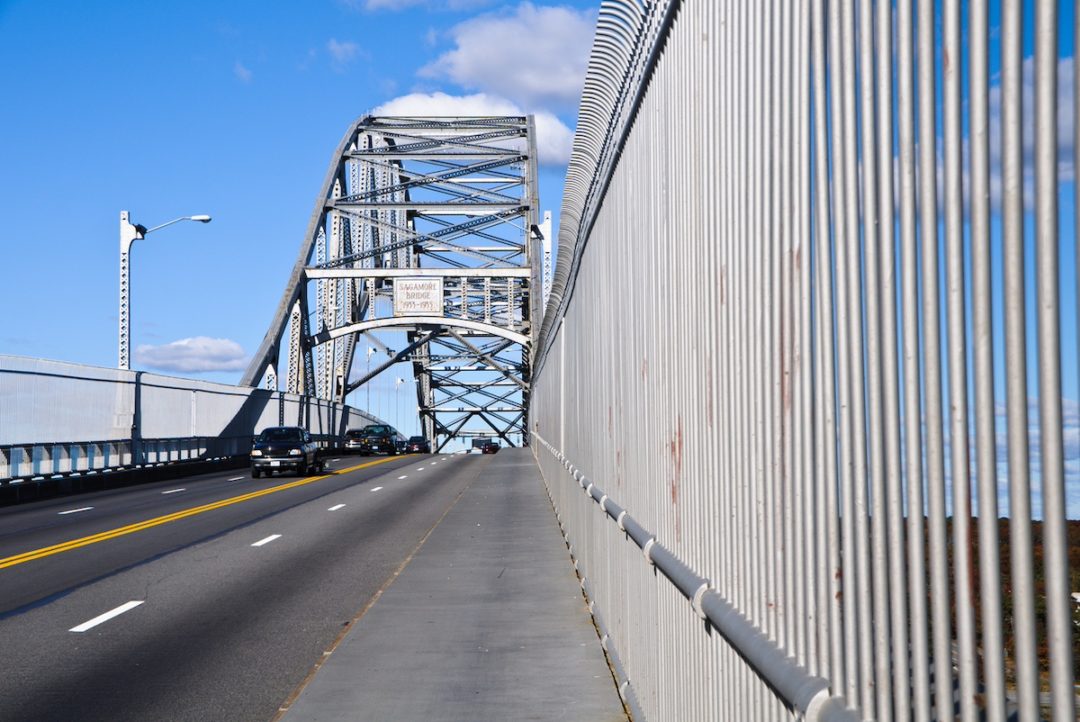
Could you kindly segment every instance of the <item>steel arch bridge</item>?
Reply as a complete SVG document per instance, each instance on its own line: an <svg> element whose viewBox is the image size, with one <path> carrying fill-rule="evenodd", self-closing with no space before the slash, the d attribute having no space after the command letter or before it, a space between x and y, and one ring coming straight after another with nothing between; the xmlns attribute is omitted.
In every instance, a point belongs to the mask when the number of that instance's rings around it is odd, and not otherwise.
<svg viewBox="0 0 1080 722"><path fill-rule="evenodd" d="M291 274L269 328L241 383L278 389L283 362L286 391L339 402L397 362L411 361L422 430L438 449L454 438L498 437L510 445L525 440L532 347L543 311L544 236L537 222L536 144L533 117L368 117L354 121L335 150ZM387 360L354 380L351 372L360 342L383 350ZM391 330L403 333L403 347L393 348L373 332Z"/></svg>

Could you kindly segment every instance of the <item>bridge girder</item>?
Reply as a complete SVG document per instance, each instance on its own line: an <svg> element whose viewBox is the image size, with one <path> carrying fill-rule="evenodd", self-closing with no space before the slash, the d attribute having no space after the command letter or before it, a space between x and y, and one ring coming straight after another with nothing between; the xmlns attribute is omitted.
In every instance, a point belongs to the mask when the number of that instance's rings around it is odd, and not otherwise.
<svg viewBox="0 0 1080 722"><path fill-rule="evenodd" d="M405 333L407 341L396 351L377 341L389 360L377 368L388 369L394 362L411 361L423 434L441 448L452 439L495 435L510 444L526 435L524 420L529 398L529 362L543 309L544 250L538 225L535 130L530 116L429 118L364 116L350 126L334 153L291 275L271 324L242 381L245 385L276 384L283 336L288 332L285 376L289 390L341 402L349 392L370 382L374 372L353 377L352 368L359 339L375 340L374 330ZM423 296L424 309L411 309L403 301L405 289Z"/></svg>

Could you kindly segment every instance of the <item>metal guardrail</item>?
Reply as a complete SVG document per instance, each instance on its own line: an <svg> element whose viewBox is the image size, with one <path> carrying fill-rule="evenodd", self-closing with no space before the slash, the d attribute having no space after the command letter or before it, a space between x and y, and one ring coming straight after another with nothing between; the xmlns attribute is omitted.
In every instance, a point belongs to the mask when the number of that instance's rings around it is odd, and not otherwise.
<svg viewBox="0 0 1080 722"><path fill-rule="evenodd" d="M188 437L161 439L140 439L135 453L131 439L115 441L56 442L0 446L0 487L45 479L151 467L188 462L225 460L247 456L252 446L252 434L232 437ZM334 449L340 442L340 436L316 435L312 438L324 449Z"/></svg>
<svg viewBox="0 0 1080 722"><path fill-rule="evenodd" d="M1074 169L1080 137L1061 136L1059 95L1076 58L1060 58L1059 3L1003 0L992 28L989 2L834 0L758 4L732 0L605 0L601 7L566 183L555 278L533 365L530 428L591 474L692 572L675 588L639 571L621 531L575 510L559 483L550 489L645 718L652 720L778 718L790 713L791 703L734 649L705 634L683 594L705 577L730 607L864 719L1007 719L1015 698L1019 720L1075 720L1076 643L1066 516L1080 516L1078 367L1061 358L1077 346L1075 297L1074 234L1058 232L1080 203ZM1034 55L1023 57L1024 24L1033 21ZM1074 113L1080 73L1072 72ZM540 456L549 481L556 470Z"/></svg>
<svg viewBox="0 0 1080 722"><path fill-rule="evenodd" d="M280 392L22 357L0 356L0 488L49 479L99 474L123 470L244 457L250 450L253 436L262 428L283 424L306 425L315 440L328 448L338 443L346 429L380 421L374 417L342 404Z"/></svg>
<svg viewBox="0 0 1080 722"><path fill-rule="evenodd" d="M642 551L644 562L653 565L675 586L697 616L711 624L777 693L787 706L808 721L854 722L860 718L845 706L842 698L830 695L828 681L812 674L770 640L766 634L740 613L714 589L710 581L693 570L640 524L555 448L535 432L532 436L549 451L588 498ZM629 704L636 720L644 717L616 652L608 649L620 679L619 693ZM594 602L590 602L590 611L597 618L605 648L609 637ZM560 525L562 517L550 485L559 481L544 478ZM564 536L573 556L575 544L570 532L564 529ZM583 587L590 596L587 579L579 569Z"/></svg>

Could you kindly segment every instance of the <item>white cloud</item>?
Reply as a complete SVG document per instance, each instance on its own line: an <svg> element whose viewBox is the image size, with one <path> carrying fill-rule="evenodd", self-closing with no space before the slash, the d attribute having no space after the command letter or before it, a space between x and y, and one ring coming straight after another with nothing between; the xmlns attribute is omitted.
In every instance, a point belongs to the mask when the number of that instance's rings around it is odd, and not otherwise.
<svg viewBox="0 0 1080 722"><path fill-rule="evenodd" d="M327 44L327 49L332 59L335 68L341 69L357 56L360 47L355 43L348 41L341 41L331 38Z"/></svg>
<svg viewBox="0 0 1080 722"><path fill-rule="evenodd" d="M373 110L373 115L422 116L478 116L521 115L526 114L518 105L504 98L483 93L463 96L450 95L442 92L429 93L414 93L399 97L381 105ZM534 113L535 117L539 162L548 165L565 165L569 159L574 133L552 113L544 111Z"/></svg>
<svg viewBox="0 0 1080 722"><path fill-rule="evenodd" d="M563 108L576 107L584 81L595 22L595 10L580 11L564 7L539 7L524 1L512 11L486 14L458 24L448 32L457 46L420 70L421 76L447 79L467 89L494 93L529 107L552 106Z"/></svg>
<svg viewBox="0 0 1080 722"><path fill-rule="evenodd" d="M236 371L246 369L247 359L241 346L232 340L203 337L184 338L161 346L141 345L135 351L135 361L140 365L163 371L190 373L196 373L218 371Z"/></svg>
<svg viewBox="0 0 1080 722"><path fill-rule="evenodd" d="M233 73L241 82L250 83L253 77L253 72L238 61L236 61L233 68Z"/></svg>

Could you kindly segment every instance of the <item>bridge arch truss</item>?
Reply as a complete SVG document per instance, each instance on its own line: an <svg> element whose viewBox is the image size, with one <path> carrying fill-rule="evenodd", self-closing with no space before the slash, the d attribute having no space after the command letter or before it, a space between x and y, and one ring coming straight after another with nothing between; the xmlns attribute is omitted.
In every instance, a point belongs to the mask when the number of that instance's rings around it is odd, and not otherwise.
<svg viewBox="0 0 1080 722"><path fill-rule="evenodd" d="M544 245L537 217L536 147L533 117L377 117L368 115L352 123L334 152L291 274L264 339L246 371L242 384L273 388L339 402L396 363L411 361L422 431L439 449L454 438L495 437L512 446L525 440L531 352L543 308ZM384 353L380 364L355 379L352 374L358 347ZM401 341L384 341L386 331Z"/></svg>

